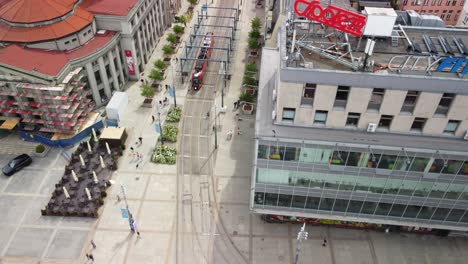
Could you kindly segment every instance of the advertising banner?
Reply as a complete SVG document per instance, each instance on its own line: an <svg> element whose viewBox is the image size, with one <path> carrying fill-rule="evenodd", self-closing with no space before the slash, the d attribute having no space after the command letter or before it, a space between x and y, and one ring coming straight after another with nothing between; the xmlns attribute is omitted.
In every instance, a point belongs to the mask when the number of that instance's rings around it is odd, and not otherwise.
<svg viewBox="0 0 468 264"><path fill-rule="evenodd" d="M128 68L128 73L131 75L135 75L135 65L133 60L132 53L130 50L125 50L125 54Z"/></svg>

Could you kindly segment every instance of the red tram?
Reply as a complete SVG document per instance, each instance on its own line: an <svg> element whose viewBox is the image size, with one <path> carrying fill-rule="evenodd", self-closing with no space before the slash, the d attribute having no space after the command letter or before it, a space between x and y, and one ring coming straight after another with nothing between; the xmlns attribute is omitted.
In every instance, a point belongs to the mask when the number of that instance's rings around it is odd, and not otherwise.
<svg viewBox="0 0 468 264"><path fill-rule="evenodd" d="M206 70L208 64L208 60L210 57L211 51L214 41L214 37L212 32L206 34L202 42L202 46L199 51L197 56L197 60L195 62L194 68L192 72L192 90L197 91L202 88L202 83L204 74Z"/></svg>

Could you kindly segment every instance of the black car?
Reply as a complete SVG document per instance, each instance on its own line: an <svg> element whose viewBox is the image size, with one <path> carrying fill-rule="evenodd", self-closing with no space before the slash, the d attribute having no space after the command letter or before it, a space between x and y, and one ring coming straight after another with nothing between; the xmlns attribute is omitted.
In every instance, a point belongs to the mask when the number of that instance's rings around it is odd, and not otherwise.
<svg viewBox="0 0 468 264"><path fill-rule="evenodd" d="M9 176L13 175L16 172L27 166L28 166L32 163L32 159L29 155L25 154L21 154L12 160L4 167L3 167L2 171L4 175Z"/></svg>

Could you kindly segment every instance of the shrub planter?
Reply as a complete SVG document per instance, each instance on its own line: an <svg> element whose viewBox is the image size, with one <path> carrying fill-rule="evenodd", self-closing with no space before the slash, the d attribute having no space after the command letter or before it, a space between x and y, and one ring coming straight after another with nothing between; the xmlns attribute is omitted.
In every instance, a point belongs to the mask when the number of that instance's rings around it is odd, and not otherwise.
<svg viewBox="0 0 468 264"><path fill-rule="evenodd" d="M171 58L171 56L166 56L163 60L166 64L170 64Z"/></svg>
<svg viewBox="0 0 468 264"><path fill-rule="evenodd" d="M251 114L249 115L253 114L254 109L254 105L250 104L245 104L242 106L242 110L244 114Z"/></svg>
<svg viewBox="0 0 468 264"><path fill-rule="evenodd" d="M142 106L145 107L151 108L152 107L153 99L151 98L145 98L143 102Z"/></svg>

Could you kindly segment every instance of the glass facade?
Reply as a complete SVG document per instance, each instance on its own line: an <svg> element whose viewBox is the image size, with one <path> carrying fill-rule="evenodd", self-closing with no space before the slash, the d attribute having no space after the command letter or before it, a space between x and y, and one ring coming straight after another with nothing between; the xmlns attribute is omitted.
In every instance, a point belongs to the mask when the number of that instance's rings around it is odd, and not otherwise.
<svg viewBox="0 0 468 264"><path fill-rule="evenodd" d="M318 213L334 213L342 215L359 216L416 221L424 220L425 223L468 225L468 162L464 156L459 154L450 155L436 151L399 149L380 146L349 146L334 144L303 144L279 142L260 141L258 146L256 168L254 207L278 207Z"/></svg>

